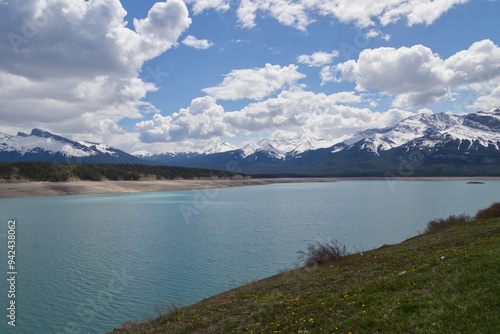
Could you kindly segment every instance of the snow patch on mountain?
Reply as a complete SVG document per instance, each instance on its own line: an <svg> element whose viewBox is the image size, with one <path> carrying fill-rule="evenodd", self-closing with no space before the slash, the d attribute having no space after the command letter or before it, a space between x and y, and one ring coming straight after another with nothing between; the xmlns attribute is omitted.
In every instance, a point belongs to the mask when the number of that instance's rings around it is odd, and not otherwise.
<svg viewBox="0 0 500 334"><path fill-rule="evenodd" d="M111 155L112 156L118 156L118 155L113 149L108 146L104 144L95 143L84 141L78 141L76 142L82 145L91 149L94 149L102 153Z"/></svg>
<svg viewBox="0 0 500 334"><path fill-rule="evenodd" d="M24 133L20 133L16 136L7 135L3 134L0 138L2 141L1 151L8 152L17 152L21 155L24 155L28 153L39 151L45 151L53 154L60 153L65 156L84 157L91 156L93 152L82 147L76 147L68 140L61 141L51 136L48 136L47 133L40 130L34 129L30 135Z"/></svg>
<svg viewBox="0 0 500 334"><path fill-rule="evenodd" d="M25 133L20 132L15 136L4 134L0 134L0 152L15 152L22 156L31 153L38 154L44 152L53 155L59 154L68 158L86 158L101 155L107 155L115 158L119 157L118 151L104 144L81 141L73 141L63 137L38 129L33 129L29 135Z"/></svg>
<svg viewBox="0 0 500 334"><path fill-rule="evenodd" d="M340 140L321 140L305 137L300 138L295 138L287 140L276 140L264 139L256 143L250 143L241 149L243 158L244 158L257 152L265 152L270 156L277 159L283 159L289 156L297 156L306 151L330 147L336 144Z"/></svg>
<svg viewBox="0 0 500 334"><path fill-rule="evenodd" d="M147 158L156 155L148 151L144 150L138 150L140 151L135 151L131 153L134 156L141 158Z"/></svg>
<svg viewBox="0 0 500 334"><path fill-rule="evenodd" d="M456 156L486 147L500 151L500 108L489 110L466 114L448 114L418 113L394 125L385 128L364 130L332 140L323 140L306 136L289 139L263 139L256 143L250 143L239 149L227 142L219 139L211 142L203 148L194 152L186 152L155 154L145 151L137 151L133 153L135 157L158 162L193 161L202 155L209 156L213 154L229 152L230 159L244 159L257 153L263 154L275 160L283 160L308 158L305 152L328 148L331 154L337 154L344 150L360 149L365 152L377 155L397 147L404 147L408 149L451 147L457 145ZM48 159L57 159L56 155L86 161L115 162L125 161L140 162L126 153L103 144L82 141L78 142L37 129L33 129L31 134L19 133L15 136L0 133L0 153L4 152L7 157L13 156L10 152L23 156L27 154L32 155L48 155ZM205 163L212 160L203 157ZM216 159L224 159L223 155Z"/></svg>
<svg viewBox="0 0 500 334"><path fill-rule="evenodd" d="M205 154L210 154L219 153L236 150L238 148L237 147L225 141L219 139L214 141L213 141L196 153Z"/></svg>
<svg viewBox="0 0 500 334"><path fill-rule="evenodd" d="M490 145L497 146L500 139L499 131L488 125L492 119L500 120L500 109L495 109L489 112L479 112L465 115L447 114L443 113L437 114L428 114L420 113L403 120L397 124L392 126L380 129L371 129L354 133L350 138L345 139L343 149L363 140L361 148L378 155L382 152L401 146L420 138L426 138L419 144L428 147L433 147L438 144L443 142L457 139L461 141L467 140L478 143L486 147ZM466 119L472 116L482 116L473 121ZM343 147L337 147L331 152L334 153L341 151Z"/></svg>
<svg viewBox="0 0 500 334"><path fill-rule="evenodd" d="M165 153L164 156L174 157L178 155L184 157L188 155L204 154L209 155L215 153L233 151L243 159L257 153L262 153L274 159L283 160L301 157L304 152L325 148L331 148L332 155L352 147L357 142L362 150L378 155L382 152L417 141L419 146L431 148L452 140L469 141L486 147L491 146L498 147L500 143L500 108L491 110L459 115L460 114L421 112L401 121L395 125L384 128L360 131L331 140L325 140L309 137L300 137L284 140L263 139L256 143L250 143L239 149L229 143L218 140L211 143L202 149L195 152L173 153ZM144 158L154 157L154 155L135 152L134 155Z"/></svg>
<svg viewBox="0 0 500 334"><path fill-rule="evenodd" d="M154 160L159 157L166 156L170 157L181 156L189 156L201 154L206 155L226 152L230 151L237 150L237 147L225 141L218 139L211 142L207 145L200 149L191 151L181 152L152 153L148 151L142 150L132 152L131 154L136 157L148 160Z"/></svg>

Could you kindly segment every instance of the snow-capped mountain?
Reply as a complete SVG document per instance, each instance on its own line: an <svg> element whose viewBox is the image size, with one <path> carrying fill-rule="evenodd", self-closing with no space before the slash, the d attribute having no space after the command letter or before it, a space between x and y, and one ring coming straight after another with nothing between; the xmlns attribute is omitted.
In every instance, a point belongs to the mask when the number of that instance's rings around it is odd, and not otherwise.
<svg viewBox="0 0 500 334"><path fill-rule="evenodd" d="M0 162L21 161L42 161L75 162L116 163L122 162L127 163L139 163L141 160L131 155L103 144L94 143L83 141L76 142L40 129L33 129L29 135L25 133L20 132L15 136L0 133Z"/></svg>
<svg viewBox="0 0 500 334"><path fill-rule="evenodd" d="M488 112L478 112L465 115L445 114L417 114L406 119L393 126L381 129L372 129L358 132L354 134L335 147L334 152L337 153L355 143L362 142L362 149L368 150L377 155L384 151L410 144L412 141L416 141L413 145L414 147L417 141L420 148L433 148L443 143L458 140L460 145L465 141L469 142L469 146L478 145L485 147L492 145L499 149L500 131L500 109L495 109Z"/></svg>
<svg viewBox="0 0 500 334"><path fill-rule="evenodd" d="M500 174L500 108L463 115L423 113L416 114L392 126L380 129L371 129L354 133L339 139L330 141L307 138L298 138L290 140L262 140L257 143L251 143L240 149L212 154L180 154L176 155L166 154L154 161L179 166L235 170L244 172L265 174L274 173L317 175L379 175L388 170L398 171L405 162L421 175L434 174L472 175L475 173L493 175ZM436 166L441 166L439 172ZM419 160L415 162L417 155Z"/></svg>
<svg viewBox="0 0 500 334"><path fill-rule="evenodd" d="M265 152L271 157L279 159L284 159L288 156L295 156L306 151L330 147L339 141L337 140L330 141L326 140L320 140L312 138L295 138L287 140L276 140L264 139L256 143L252 143L248 144L241 149L243 159L257 152Z"/></svg>
<svg viewBox="0 0 500 334"><path fill-rule="evenodd" d="M213 141L206 146L200 151L195 153L206 154L211 154L224 152L231 151L237 149L237 147L225 141L219 139L214 141Z"/></svg>
<svg viewBox="0 0 500 334"><path fill-rule="evenodd" d="M201 160L206 164L208 156L220 157L222 153L228 153L231 157L235 156L238 159L245 159L256 154L263 155L273 159L283 160L292 156L298 157L300 153L307 151L330 147L339 141L337 140L331 141L308 138L295 138L288 140L277 140L263 139L256 143L250 143L239 149L233 145L224 141L215 141L200 150L192 152L170 152L159 154L152 154L148 152L134 152L133 155L151 162L170 164L188 164L191 162Z"/></svg>
<svg viewBox="0 0 500 334"><path fill-rule="evenodd" d="M233 145L225 141L219 139L211 142L206 146L199 150L190 152L170 152L155 154L145 151L139 151L131 153L136 157L145 160L146 162L158 164L167 164L172 160L178 160L195 158L200 156L204 156L236 150L236 146Z"/></svg>
<svg viewBox="0 0 500 334"><path fill-rule="evenodd" d="M153 159L164 155L167 156L192 155L203 154L203 155L219 153L235 150L237 149L237 147L225 141L218 139L211 142L204 147L198 150L183 152L169 152L157 154L151 153L147 151L137 151L132 153L132 155L145 159Z"/></svg>
<svg viewBox="0 0 500 334"><path fill-rule="evenodd" d="M102 144L73 141L35 128L30 135L20 133L16 136L0 134L0 162L19 161L36 161L167 164L172 166L205 168L225 170L256 174L342 175L400 175L500 175L500 108L461 115L422 113L416 114L390 127L361 131L330 141L311 138L297 138L289 140L275 140L265 139L237 149L229 143L217 140L197 152L186 152L155 154L144 152L137 152L131 155Z"/></svg>

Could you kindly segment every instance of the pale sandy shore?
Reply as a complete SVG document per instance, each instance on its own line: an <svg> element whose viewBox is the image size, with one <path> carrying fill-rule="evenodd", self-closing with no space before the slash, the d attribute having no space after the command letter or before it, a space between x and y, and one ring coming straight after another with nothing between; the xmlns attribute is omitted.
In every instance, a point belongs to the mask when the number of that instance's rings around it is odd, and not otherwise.
<svg viewBox="0 0 500 334"><path fill-rule="evenodd" d="M101 181L97 182L89 181L65 182L34 182L12 183L0 183L0 198L14 198L71 195L98 194L125 193L169 191L209 189L235 187L240 186L263 185L277 183L308 182L333 182L349 180L386 180L390 182L409 180L427 180L431 181L438 180L485 181L492 180L500 180L500 177L464 177L454 178L450 177L402 178L323 178L267 178L245 179L216 179L194 180L169 180L147 181Z"/></svg>
<svg viewBox="0 0 500 334"><path fill-rule="evenodd" d="M282 183L306 181L306 179L296 179L288 178L286 179L213 179L191 180L168 180L146 181L101 181L97 182L91 181L61 182L34 182L12 183L0 183L0 198L14 198L71 195L100 194L149 192L189 190L209 189L256 185L264 185L274 183ZM333 179L319 179L307 179L308 182L315 182L336 181Z"/></svg>

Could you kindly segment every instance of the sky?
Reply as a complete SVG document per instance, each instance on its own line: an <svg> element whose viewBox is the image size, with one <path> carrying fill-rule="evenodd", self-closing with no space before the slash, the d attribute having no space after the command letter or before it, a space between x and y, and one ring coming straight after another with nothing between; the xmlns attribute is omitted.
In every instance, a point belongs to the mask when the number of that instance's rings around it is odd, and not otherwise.
<svg viewBox="0 0 500 334"><path fill-rule="evenodd" d="M500 2L493 0L209 0L176 0L158 1L140 0L0 0L0 132L10 134L39 128L76 140L85 140L102 143L130 152L160 153L199 150L215 141L224 140L238 147L266 138L273 139L311 138L331 140L356 131L389 126L416 113L443 112L466 113L500 107Z"/></svg>

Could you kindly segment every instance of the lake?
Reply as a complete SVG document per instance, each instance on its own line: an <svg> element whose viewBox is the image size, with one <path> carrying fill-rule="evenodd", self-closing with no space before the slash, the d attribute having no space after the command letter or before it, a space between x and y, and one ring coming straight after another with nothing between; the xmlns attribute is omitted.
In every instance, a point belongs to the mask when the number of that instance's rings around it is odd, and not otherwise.
<svg viewBox="0 0 500 334"><path fill-rule="evenodd" d="M68 196L15 199L0 199L0 260L2 270L7 278L7 223L9 219L16 219L16 328L9 326L7 315L9 285L5 278L0 284L0 303L4 313L1 317L0 333L104 333L129 320L138 319L141 313L153 314L153 306L171 301L186 305L237 286L243 282L274 275L281 269L293 267L297 259L297 251L306 249L309 243L338 240L352 251L372 249L385 244L398 243L423 231L429 220L464 213L471 214L500 200L499 181L487 181L483 184L468 184L464 181L344 181L332 183L299 183L206 190L125 194Z"/></svg>

